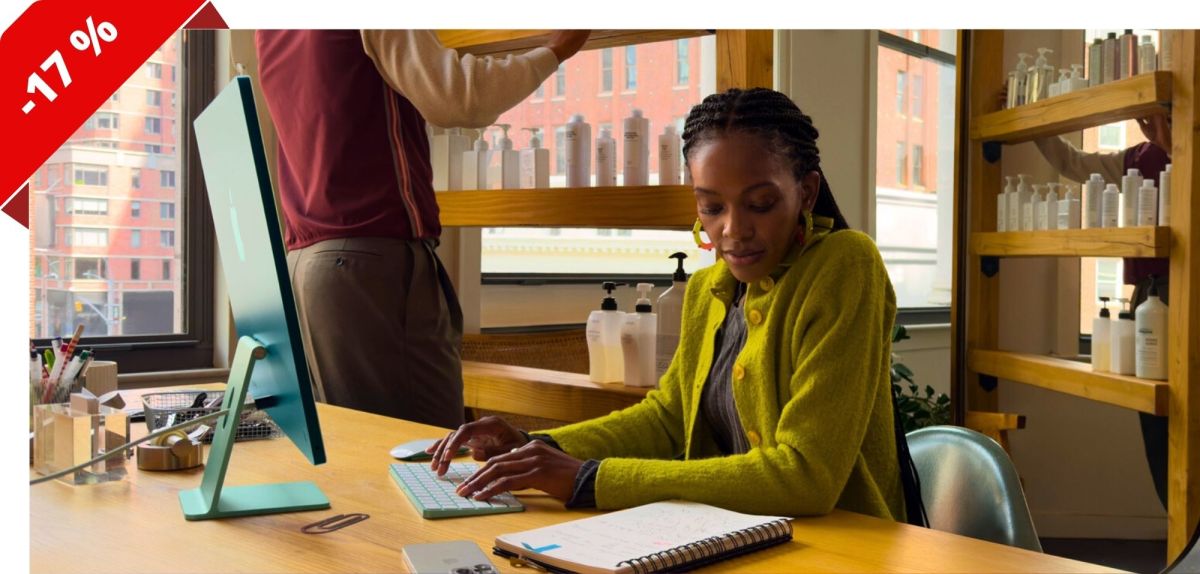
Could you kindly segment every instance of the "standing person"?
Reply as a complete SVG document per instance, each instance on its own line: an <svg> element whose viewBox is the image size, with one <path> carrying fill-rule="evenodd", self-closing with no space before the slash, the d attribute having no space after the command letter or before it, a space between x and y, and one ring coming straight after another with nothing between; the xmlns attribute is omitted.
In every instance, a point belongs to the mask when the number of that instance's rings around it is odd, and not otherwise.
<svg viewBox="0 0 1200 574"><path fill-rule="evenodd" d="M538 488L571 506L618 509L677 497L753 514L816 515L839 508L903 522L906 516L890 382L890 351L896 299L881 257L870 236L848 229L820 167L818 133L811 120L782 92L758 88L713 94L692 109L685 123L683 153L695 187L698 220L717 250L717 263L692 275L684 302L680 346L658 388L638 404L606 416L529 436L496 416L465 424L429 449L437 473L442 474L459 445L469 445L477 459L489 461L459 487L459 495L485 499L507 490Z"/></svg>
<svg viewBox="0 0 1200 574"><path fill-rule="evenodd" d="M256 35L261 88L278 134L277 180L286 227L285 239L294 294L317 399L331 404L444 427L456 427L464 421L460 351L463 318L454 289L434 250L441 232L433 186L426 122L445 127L484 127L529 95L587 40L588 31L556 31L544 46L502 59L461 55L443 46L430 30L355 31L351 30L257 31Z"/></svg>

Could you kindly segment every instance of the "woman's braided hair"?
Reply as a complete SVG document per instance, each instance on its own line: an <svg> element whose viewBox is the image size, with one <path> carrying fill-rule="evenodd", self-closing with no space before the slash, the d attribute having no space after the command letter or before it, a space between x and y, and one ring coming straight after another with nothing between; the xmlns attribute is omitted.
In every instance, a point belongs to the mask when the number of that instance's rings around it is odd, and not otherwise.
<svg viewBox="0 0 1200 574"><path fill-rule="evenodd" d="M779 92L764 88L740 89L734 88L721 93L710 95L690 110L682 135L684 160L688 163L692 151L705 142L732 133L746 133L761 137L766 147L792 167L797 182L810 172L817 171L821 175L819 193L813 210L816 214L833 218L835 231L849 227L838 207L820 166L819 151L816 144L819 134L810 117L804 114L790 98Z"/></svg>

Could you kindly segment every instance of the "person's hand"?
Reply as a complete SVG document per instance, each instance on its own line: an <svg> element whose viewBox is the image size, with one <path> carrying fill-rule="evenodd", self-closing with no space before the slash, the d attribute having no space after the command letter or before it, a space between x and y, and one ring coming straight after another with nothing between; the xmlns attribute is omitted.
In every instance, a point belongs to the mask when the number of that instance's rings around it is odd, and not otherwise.
<svg viewBox="0 0 1200 574"><path fill-rule="evenodd" d="M432 457L431 468L439 477L445 474L453 457L460 447L464 445L470 448L473 458L482 461L525 445L527 441L522 433L503 419L495 416L487 416L473 422L462 425L426 450Z"/></svg>
<svg viewBox="0 0 1200 574"><path fill-rule="evenodd" d="M589 37L591 32L590 30L559 30L552 33L550 38L545 45L555 53L559 62L562 63L577 53L582 47Z"/></svg>
<svg viewBox="0 0 1200 574"><path fill-rule="evenodd" d="M456 491L459 495L477 500L485 500L507 491L531 488L540 490L565 503L572 497L576 477L583 462L541 441L535 440L506 454L493 457L459 486Z"/></svg>
<svg viewBox="0 0 1200 574"><path fill-rule="evenodd" d="M1168 114L1160 114L1136 119L1143 134L1149 141L1163 150L1170 156L1172 143L1171 128Z"/></svg>

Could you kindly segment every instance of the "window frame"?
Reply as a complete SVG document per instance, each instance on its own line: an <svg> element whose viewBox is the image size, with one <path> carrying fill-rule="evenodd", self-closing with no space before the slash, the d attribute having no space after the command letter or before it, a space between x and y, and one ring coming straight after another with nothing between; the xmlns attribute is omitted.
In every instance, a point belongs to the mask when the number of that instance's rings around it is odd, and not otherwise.
<svg viewBox="0 0 1200 574"><path fill-rule="evenodd" d="M186 130L178 144L180 164L184 170L181 210L185 221L182 234L185 242L180 259L188 263L180 279L183 285L182 299L185 318L182 332L160 335L84 336L80 344L93 349L100 358L118 362L122 373L156 372L189 369L212 368L214 360L214 292L215 238L200 162L192 130ZM184 98L180 113L188 127L215 96L216 72L216 32L212 30L183 30L181 44L187 79L183 87ZM33 340L38 349L49 348L52 341L49 337Z"/></svg>
<svg viewBox="0 0 1200 574"><path fill-rule="evenodd" d="M600 71L601 75L600 88L600 94L611 94L613 90L614 79L613 48L605 48L601 50L600 59Z"/></svg>
<svg viewBox="0 0 1200 574"><path fill-rule="evenodd" d="M690 38L684 38L676 41L675 86L687 86L690 81Z"/></svg>
<svg viewBox="0 0 1200 574"><path fill-rule="evenodd" d="M636 92L638 83L637 74L638 69L637 62L637 45L625 45L623 93Z"/></svg>

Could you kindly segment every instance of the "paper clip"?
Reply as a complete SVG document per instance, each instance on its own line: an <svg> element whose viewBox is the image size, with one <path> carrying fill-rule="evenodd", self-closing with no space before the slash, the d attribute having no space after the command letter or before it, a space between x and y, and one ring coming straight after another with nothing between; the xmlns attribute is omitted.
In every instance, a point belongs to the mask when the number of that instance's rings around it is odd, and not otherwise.
<svg viewBox="0 0 1200 574"><path fill-rule="evenodd" d="M362 521L368 519L370 515L359 513L345 515L339 514L302 527L301 532L309 534L321 534L335 531Z"/></svg>

